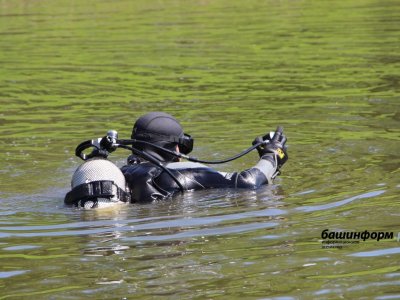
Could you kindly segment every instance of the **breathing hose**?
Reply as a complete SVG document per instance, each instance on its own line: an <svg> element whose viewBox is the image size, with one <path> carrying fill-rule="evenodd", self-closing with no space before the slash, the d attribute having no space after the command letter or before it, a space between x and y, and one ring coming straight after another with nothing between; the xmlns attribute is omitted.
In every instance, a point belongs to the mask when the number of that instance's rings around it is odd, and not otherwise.
<svg viewBox="0 0 400 300"><path fill-rule="evenodd" d="M145 152L128 145L132 145L136 143L147 145L176 157L182 158L192 162L211 164L223 164L237 159L247 154L262 145L266 143L267 135L262 137L262 141L259 142L246 149L238 154L226 159L211 161L203 160L161 147L152 143L140 140L132 139L118 139L117 131L111 130L102 138L84 141L77 146L74 154L83 160L87 160L94 157L100 157L107 158L109 154L119 148L121 148L129 150L136 155L143 158L164 170L176 183L183 193L184 189L182 185L173 173L156 158ZM279 141L283 131L282 127L278 126L270 142L275 142ZM90 147L94 148L90 154L84 154L83 151Z"/></svg>
<svg viewBox="0 0 400 300"><path fill-rule="evenodd" d="M259 142L244 150L238 154L226 159L211 161L203 160L193 157L174 151L167 149L149 142L134 139L120 140L117 139L116 142L119 145L116 147L121 147L121 145L131 145L134 143L138 143L154 147L154 148L179 158L183 158L189 161L194 162L210 164L221 164L229 162L237 159L247 154L265 143L265 140ZM283 132L283 128L280 126L278 126L272 138L271 142L277 142L280 138ZM262 139L267 138L265 135Z"/></svg>

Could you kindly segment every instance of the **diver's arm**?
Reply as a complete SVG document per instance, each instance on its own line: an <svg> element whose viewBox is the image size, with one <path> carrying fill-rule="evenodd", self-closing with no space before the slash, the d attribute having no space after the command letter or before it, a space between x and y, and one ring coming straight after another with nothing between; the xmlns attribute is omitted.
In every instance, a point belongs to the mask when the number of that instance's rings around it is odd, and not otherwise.
<svg viewBox="0 0 400 300"><path fill-rule="evenodd" d="M263 137L256 138L253 144L261 144L257 149L260 156L258 163L253 167L240 172L229 173L219 172L203 164L187 162L173 163L167 165L168 169L173 169L182 184L187 190L207 188L227 187L242 188L257 188L264 184L271 184L273 180L279 173L280 168L288 160L287 150L285 145L286 138L282 131L274 139L268 134ZM160 182L165 181L161 179L165 176L160 176ZM260 142L265 141L262 145Z"/></svg>
<svg viewBox="0 0 400 300"><path fill-rule="evenodd" d="M283 128L279 126L276 131L272 136L270 132L262 137L258 137L253 141L253 145L258 144L257 150L260 156L260 160L254 168L258 169L264 174L266 178L268 183L271 184L273 180L276 176L280 174L280 170L283 165L288 159L287 149L286 144L287 139L283 132Z"/></svg>
<svg viewBox="0 0 400 300"><path fill-rule="evenodd" d="M232 181L230 185L236 188L257 188L265 184L272 184L274 179L279 173L278 169L278 165L276 161L272 155L263 155L256 165L251 168L245 170L240 172L230 173L225 173L225 178L228 178Z"/></svg>
<svg viewBox="0 0 400 300"><path fill-rule="evenodd" d="M277 174L276 164L266 157L259 160L259 162L254 166L248 169L238 172L226 173L228 172L221 172L200 163L184 162L171 163L166 166L174 173L186 190L195 190L211 188L224 188L228 187L233 188L249 188L254 189L266 184L271 184L274 178ZM169 176L163 172L156 180L157 184L161 186L174 186L174 184Z"/></svg>
<svg viewBox="0 0 400 300"><path fill-rule="evenodd" d="M283 132L283 128L279 126L274 134L269 133L261 137L257 137L253 142L253 145L259 145L257 148L260 158L257 164L251 168L238 173L229 174L226 178L229 178L234 181L234 187L245 188L257 188L264 184L272 184L274 178L280 174L280 169L282 166L288 159L286 143L287 139Z"/></svg>
<svg viewBox="0 0 400 300"><path fill-rule="evenodd" d="M264 184L272 184L273 180L277 174L276 165L269 160L265 159L260 159L257 164L253 167L236 174L235 182L234 187L243 188L257 188Z"/></svg>

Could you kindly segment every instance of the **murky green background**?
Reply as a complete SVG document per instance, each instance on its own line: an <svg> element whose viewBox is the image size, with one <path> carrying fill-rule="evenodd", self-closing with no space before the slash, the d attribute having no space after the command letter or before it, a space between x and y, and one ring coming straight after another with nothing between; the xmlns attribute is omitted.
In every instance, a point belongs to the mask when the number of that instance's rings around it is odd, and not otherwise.
<svg viewBox="0 0 400 300"><path fill-rule="evenodd" d="M400 299L399 189L400 93L400 3L396 1L256 1L22 1L0 0L0 204L0 299L244 299ZM64 207L63 200L73 172L80 162L74 155L75 146L83 140L103 136L108 129L116 129L122 138L129 138L133 121L142 114L154 110L166 111L176 116L196 139L194 155L206 159L225 158L249 146L253 138L282 124L288 137L290 159L275 185L255 191L214 190L191 193L160 204L122 206L114 210L83 212ZM373 231L394 232L394 240L370 240L338 249L322 249L321 231L325 229L332 231ZM255 153L221 167L222 171L240 170L250 166L258 160ZM121 150L109 157L121 167L127 154Z"/></svg>

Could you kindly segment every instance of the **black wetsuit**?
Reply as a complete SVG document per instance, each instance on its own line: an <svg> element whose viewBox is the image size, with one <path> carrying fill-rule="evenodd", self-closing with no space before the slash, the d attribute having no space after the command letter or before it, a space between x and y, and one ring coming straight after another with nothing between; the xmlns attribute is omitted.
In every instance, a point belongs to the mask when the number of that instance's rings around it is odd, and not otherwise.
<svg viewBox="0 0 400 300"><path fill-rule="evenodd" d="M253 167L241 172L226 173L217 171L203 164L188 162L177 162L169 163L165 165L179 181L185 190L196 190L212 188L257 188L261 185L271 183L276 174L276 161L270 156L266 156L265 159L260 159L258 163ZM160 168L148 162L134 162L121 168L131 192L132 202L148 202L165 199L180 191L180 188L171 176Z"/></svg>

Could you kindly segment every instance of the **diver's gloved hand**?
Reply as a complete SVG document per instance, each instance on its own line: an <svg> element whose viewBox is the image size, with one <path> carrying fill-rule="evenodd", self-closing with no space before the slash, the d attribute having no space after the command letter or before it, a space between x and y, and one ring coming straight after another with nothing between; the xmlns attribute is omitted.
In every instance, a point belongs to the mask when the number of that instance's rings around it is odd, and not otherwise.
<svg viewBox="0 0 400 300"><path fill-rule="evenodd" d="M282 166L288 159L287 149L286 144L287 139L283 132L278 129L275 133L271 132L261 137L261 135L255 139L252 144L255 145L261 143L257 148L260 158L268 160L272 162L278 171Z"/></svg>

